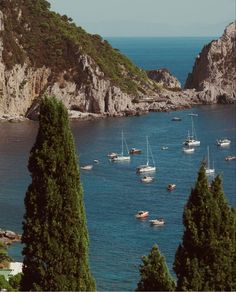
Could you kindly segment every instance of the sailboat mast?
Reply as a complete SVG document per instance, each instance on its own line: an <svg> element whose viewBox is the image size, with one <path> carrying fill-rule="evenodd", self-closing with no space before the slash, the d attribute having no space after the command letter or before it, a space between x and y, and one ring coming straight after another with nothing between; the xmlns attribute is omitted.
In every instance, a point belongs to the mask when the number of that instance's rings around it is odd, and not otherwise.
<svg viewBox="0 0 236 292"><path fill-rule="evenodd" d="M149 156L148 153L149 155L148 142L148 136L146 136L147 148L147 165L149 165Z"/></svg>
<svg viewBox="0 0 236 292"><path fill-rule="evenodd" d="M194 128L193 121L193 117L191 115L192 127L192 140L194 137Z"/></svg>
<svg viewBox="0 0 236 292"><path fill-rule="evenodd" d="M122 140L122 150L121 154L123 157L123 129L122 132L121 136Z"/></svg>
<svg viewBox="0 0 236 292"><path fill-rule="evenodd" d="M210 163L209 150L209 146L207 147L208 153L208 169L210 169Z"/></svg>

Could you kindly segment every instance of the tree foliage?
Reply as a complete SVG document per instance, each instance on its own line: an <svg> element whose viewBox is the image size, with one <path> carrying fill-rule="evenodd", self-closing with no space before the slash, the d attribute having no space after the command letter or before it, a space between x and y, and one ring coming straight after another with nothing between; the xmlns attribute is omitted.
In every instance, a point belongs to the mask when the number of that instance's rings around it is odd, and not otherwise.
<svg viewBox="0 0 236 292"><path fill-rule="evenodd" d="M135 291L173 291L175 288L175 284L170 275L164 258L160 253L158 249L157 245L154 245L150 252L149 256L144 256L142 259L143 263L140 267L140 274L141 278L138 284L137 290Z"/></svg>
<svg viewBox="0 0 236 292"><path fill-rule="evenodd" d="M199 171L197 181L195 187L192 191L187 204L184 210L183 221L185 227L182 244L180 244L176 253L174 268L178 279L177 284L177 290L197 290L195 291L212 290L219 291L235 289L235 280L236 274L232 272L234 268L235 250L235 217L232 211L229 207L227 203L223 192L221 179L218 175L209 187L204 165L202 165Z"/></svg>
<svg viewBox="0 0 236 292"><path fill-rule="evenodd" d="M63 105L54 98L49 98L45 97L41 104L39 128L35 143L30 154L28 167L32 178L32 182L29 186L25 198L25 202L26 212L24 217L22 241L25 246L23 250L24 259L23 266L23 276L21 286L21 290L66 291L71 290L90 291L95 289L95 283L89 269L88 258L88 236L82 190L72 134L69 126L67 110Z"/></svg>

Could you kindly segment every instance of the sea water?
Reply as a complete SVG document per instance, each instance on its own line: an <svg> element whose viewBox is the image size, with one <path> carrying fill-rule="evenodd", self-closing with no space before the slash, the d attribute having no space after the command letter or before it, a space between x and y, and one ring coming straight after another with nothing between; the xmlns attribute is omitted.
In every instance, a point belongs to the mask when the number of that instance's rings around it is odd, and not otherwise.
<svg viewBox="0 0 236 292"><path fill-rule="evenodd" d="M236 128L235 105L214 105L212 106L199 106L194 109L168 113L152 113L139 117L115 118L93 121L73 121L71 124L79 157L80 165L89 164L95 164L91 171L80 171L84 190L84 195L90 240L90 262L92 271L96 279L98 290L135 290L139 276L139 267L142 255L147 255L151 248L156 242L165 258L173 276L172 266L175 253L183 233L182 216L183 210L195 181L200 164L207 156L207 146L210 146L210 158L214 165L217 174L222 174L224 190L229 203L236 208L236 161L224 161L225 155L236 155ZM25 122L21 123L0 123L0 227L22 233L22 223L24 212L24 197L30 178L27 168L29 152L35 140L38 126L37 122ZM144 184L140 182L140 177L135 170L138 165L146 163L146 136L148 136L157 169L152 183ZM130 162L116 163L110 161L107 157L108 152L121 152L121 133L123 129L129 148L134 147L142 149L142 154L132 156ZM201 146L197 147L194 154L185 154L182 150L182 144L191 128L191 120L188 114L192 112L198 113L198 117L194 117L194 122L198 138L201 142ZM150 219L163 218L167 223L162 227L150 227L148 220L142 221L135 219L135 214L140 210L148 210L150 214ZM10 255L16 260L22 260L20 244L13 244L10 250ZM225 137L232 140L230 147L220 148L216 145L216 140ZM170 193L165 189L169 183L174 183L178 186ZM179 122L171 121L176 115L183 120ZM188 72L182 70L179 79L184 78ZM161 150L162 146L167 146L169 150ZM93 163L94 159L100 160L98 164ZM177 62L181 63L180 57L176 58ZM190 62L187 68L192 68ZM147 56L144 52L143 59Z"/></svg>

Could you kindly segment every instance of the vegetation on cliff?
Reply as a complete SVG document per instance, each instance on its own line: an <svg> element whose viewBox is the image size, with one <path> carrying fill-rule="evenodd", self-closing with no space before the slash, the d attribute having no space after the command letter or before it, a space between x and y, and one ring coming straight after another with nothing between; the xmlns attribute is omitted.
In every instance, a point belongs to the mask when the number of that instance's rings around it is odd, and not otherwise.
<svg viewBox="0 0 236 292"><path fill-rule="evenodd" d="M2 33L4 44L3 59L8 69L17 64L23 64L28 57L31 64L35 67L39 67L46 66L52 68L54 74L60 72L66 71L70 73L65 75L63 78L73 80L78 83L81 79L86 77L79 74L78 61L78 57L83 54L89 55L100 68L106 78L110 79L114 85L118 86L124 91L130 93L135 93L142 84L146 84L148 79L145 71L141 70L137 67L126 57L121 54L118 50L111 47L109 43L98 35L92 35L85 32L81 27L77 27L66 15L61 16L57 13L50 11L50 4L44 0L0 0L0 8L4 16L4 23L5 29Z"/></svg>
<svg viewBox="0 0 236 292"><path fill-rule="evenodd" d="M24 257L23 266L23 275L21 289L23 291L35 290L46 291L91 291L95 290L95 282L90 272L88 260L88 235L86 223L86 218L83 200L83 191L81 186L79 173L73 138L69 125L67 110L62 103L53 98L44 98L41 105L40 114L39 128L36 141L31 151L30 155L28 168L31 173L32 181L27 190L25 200L26 213L24 217L22 241L24 245L23 253Z"/></svg>

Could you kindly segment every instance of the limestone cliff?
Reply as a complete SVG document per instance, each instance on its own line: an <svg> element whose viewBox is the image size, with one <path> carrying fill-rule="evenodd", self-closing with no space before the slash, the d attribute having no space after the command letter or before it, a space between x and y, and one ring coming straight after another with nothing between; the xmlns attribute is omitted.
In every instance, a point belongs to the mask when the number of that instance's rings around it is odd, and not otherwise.
<svg viewBox="0 0 236 292"><path fill-rule="evenodd" d="M152 70L148 70L147 73L148 77L153 80L157 82L164 87L168 89L177 89L175 90L181 89L181 85L177 78L171 74L168 70L169 69L163 68L165 69Z"/></svg>
<svg viewBox="0 0 236 292"><path fill-rule="evenodd" d="M227 26L222 36L217 40L213 41L202 49L201 53L197 57L192 72L188 77L184 88L196 88L198 97L203 103L230 103L236 101L236 45L236 21Z"/></svg>
<svg viewBox="0 0 236 292"><path fill-rule="evenodd" d="M74 116L87 112L95 114L111 116L133 114L143 110L137 102L132 102L151 96L155 99L159 97L156 85L147 77L146 72L138 68L117 50L112 48L109 43L97 35L90 35L81 28L76 26L68 16L62 16L51 11L49 3L44 0L0 0L0 116L21 116L34 117L37 113L41 98L45 93L53 95L62 100L69 110L73 111Z"/></svg>

